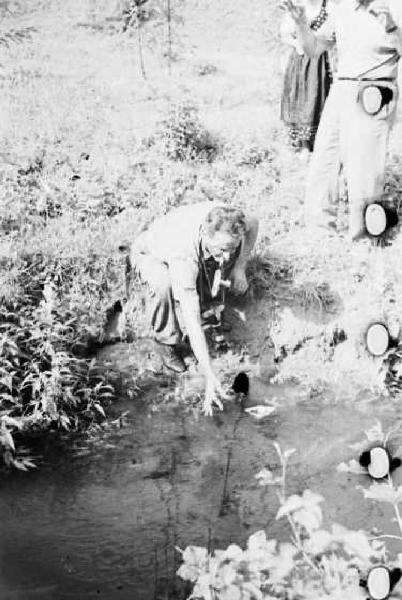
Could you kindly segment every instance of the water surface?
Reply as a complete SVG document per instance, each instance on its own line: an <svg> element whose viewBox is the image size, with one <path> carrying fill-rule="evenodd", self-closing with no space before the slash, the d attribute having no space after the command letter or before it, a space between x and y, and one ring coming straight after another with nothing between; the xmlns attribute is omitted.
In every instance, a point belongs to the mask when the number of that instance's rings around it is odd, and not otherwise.
<svg viewBox="0 0 402 600"><path fill-rule="evenodd" d="M393 411L378 404L334 405L319 398L308 399L296 388L274 390L280 406L273 415L260 421L243 412L238 403L227 403L224 412L211 418L199 417L180 406L164 406L154 413L148 397L117 403L116 412L129 410L128 424L92 440L81 438L65 444L47 443L41 468L28 474L16 473L0 481L1 542L0 599L82 600L100 598L111 600L135 600L178 599L186 596L183 586L175 576L181 558L175 548L193 544L223 548L233 541L242 545L251 533L265 526L270 536L285 540L289 534L285 522L275 520L278 505L274 490L259 487L254 477L261 468L279 469L278 459L272 445L273 440L279 442L282 448L296 448L288 475L288 493L300 493L307 487L325 496L324 511L326 525L334 521L351 528L368 530L375 525L392 532L390 511L382 506L365 500L355 484L368 485L368 481L336 472L335 467L340 462L354 457L348 445L361 439L363 430L373 425L379 415L385 425L393 420ZM267 387L268 398L273 391Z"/></svg>

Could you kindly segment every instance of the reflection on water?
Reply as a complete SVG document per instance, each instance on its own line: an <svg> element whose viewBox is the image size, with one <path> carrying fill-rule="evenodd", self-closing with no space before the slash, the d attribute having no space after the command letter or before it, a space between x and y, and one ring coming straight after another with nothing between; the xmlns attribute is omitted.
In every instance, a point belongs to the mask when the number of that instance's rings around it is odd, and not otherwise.
<svg viewBox="0 0 402 600"><path fill-rule="evenodd" d="M275 393L280 406L273 415L260 421L242 412L239 405L232 404L214 418L194 417L176 406L152 413L144 401L121 403L120 410L130 410L128 426L111 434L102 445L88 445L82 439L75 449L48 447L41 470L25 474L16 473L0 482L1 542L0 598L4 600L59 599L155 600L187 597L183 584L174 577L181 558L175 548L192 544L223 548L231 542L243 543L253 531L266 526L270 536L284 539L288 534L285 523L275 520L277 502L274 490L259 488L253 476L263 467L280 468L271 442L277 440L283 448L297 448L289 472L289 493L297 493L308 487L323 494L326 499L324 510L326 522L337 521L349 527L368 529L374 525L390 530L390 514L374 503L364 502L355 477L336 474L335 465L353 456L347 445L362 438L362 431L374 423L374 408L360 410L340 406L323 406L321 401L298 398L297 390ZM385 424L393 418L390 410L382 420Z"/></svg>

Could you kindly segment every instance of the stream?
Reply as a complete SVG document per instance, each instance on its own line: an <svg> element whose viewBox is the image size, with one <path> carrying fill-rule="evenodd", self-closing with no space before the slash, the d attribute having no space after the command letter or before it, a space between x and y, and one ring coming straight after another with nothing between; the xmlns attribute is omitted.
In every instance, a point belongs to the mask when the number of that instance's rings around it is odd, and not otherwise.
<svg viewBox="0 0 402 600"><path fill-rule="evenodd" d="M388 533L394 531L389 507L365 499L355 485L369 486L365 477L336 472L336 464L356 457L348 445L364 438L362 433L380 418L385 428L395 419L395 410L378 402L357 402L352 406L304 396L298 388L288 386L274 390L279 407L270 416L259 420L243 411L239 403L227 402L224 411L211 418L197 415L179 405L151 410L151 391L133 400L121 400L114 408L117 414L127 411L127 422L122 428L114 428L94 440L85 436L62 442L48 441L43 449L40 467L27 473L14 472L0 481L1 536L0 541L0 600L68 600L162 600L186 598L190 593L175 575L181 557L175 547L185 548L189 544L225 548L232 542L244 544L250 534L265 527L270 537L290 539L285 521L275 519L278 503L274 488L261 488L254 476L265 466L279 473L280 466L272 442L277 441L282 449L296 448L288 470L288 493L299 493L308 488L323 495L324 527L335 521L350 528L370 530L374 525Z"/></svg>

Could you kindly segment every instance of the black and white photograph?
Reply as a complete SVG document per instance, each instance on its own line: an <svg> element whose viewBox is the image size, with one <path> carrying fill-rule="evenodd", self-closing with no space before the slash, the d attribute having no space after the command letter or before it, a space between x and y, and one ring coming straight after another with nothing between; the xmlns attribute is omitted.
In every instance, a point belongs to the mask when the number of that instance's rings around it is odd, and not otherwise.
<svg viewBox="0 0 402 600"><path fill-rule="evenodd" d="M0 600L402 600L402 100L398 99L402 73L402 0L0 0Z"/></svg>

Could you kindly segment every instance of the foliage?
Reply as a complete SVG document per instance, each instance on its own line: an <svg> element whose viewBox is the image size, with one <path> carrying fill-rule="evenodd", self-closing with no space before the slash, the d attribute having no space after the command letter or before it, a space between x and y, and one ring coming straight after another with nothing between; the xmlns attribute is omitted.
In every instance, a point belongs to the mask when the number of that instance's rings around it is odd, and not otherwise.
<svg viewBox="0 0 402 600"><path fill-rule="evenodd" d="M32 35L37 30L33 27L27 27L23 28L17 29L12 29L8 31L4 32L0 32L0 46L2 45L8 47L13 43L20 43L26 40L31 39Z"/></svg>
<svg viewBox="0 0 402 600"><path fill-rule="evenodd" d="M19 16L28 12L36 11L40 8L44 8L48 1L49 0L38 0L34 2L27 0L0 0L0 16L4 17Z"/></svg>
<svg viewBox="0 0 402 600"><path fill-rule="evenodd" d="M138 24L142 24L148 21L151 17L153 13L150 7L150 0L128 0L123 7L122 14L124 24L123 27L123 31Z"/></svg>
<svg viewBox="0 0 402 600"><path fill-rule="evenodd" d="M278 476L268 469L264 469L256 476L261 486L272 486L276 488L280 505L276 518L287 520L291 533L291 543L268 538L266 532L262 530L250 535L245 550L233 543L225 550L216 550L210 553L204 547L188 546L182 553L183 562L177 573L183 579L192 583L194 587L190 597L199 600L274 600L280 598L284 600L365 600L368 595L365 582L370 568L377 564L400 567L402 563L402 554L392 561L389 556L384 542L378 539L372 540L365 532L350 530L334 523L329 530L322 527L322 514L321 505L323 497L308 490L300 494L286 495L286 467L294 450L283 451L274 443L282 464L282 472ZM401 598L398 587L393 591L392 598Z"/></svg>
<svg viewBox="0 0 402 600"><path fill-rule="evenodd" d="M188 101L184 101L177 104L171 108L168 116L160 122L159 136L165 144L167 156L171 159L181 161L198 159L210 162L217 156L219 149L219 140L209 132L202 124L196 106Z"/></svg>
<svg viewBox="0 0 402 600"><path fill-rule="evenodd" d="M170 0L126 0L123 5L122 14L122 20L123 22L122 31L130 33L135 31L137 38L137 45L142 75L144 79L148 79L145 67L144 48L149 47L154 52L159 49L163 57L167 58L170 74L172 61L177 60L178 56L179 41L177 35L173 35L173 27L184 23L179 9L182 0L174 3Z"/></svg>
<svg viewBox="0 0 402 600"><path fill-rule="evenodd" d="M217 74L218 70L216 66L210 63L201 63L197 65L196 65L195 69L198 76L202 77Z"/></svg>
<svg viewBox="0 0 402 600"><path fill-rule="evenodd" d="M354 286L352 294L340 296L328 287L316 282L304 282L295 289L294 295L296 299L300 297L305 307L302 311L296 305L278 310L271 326L270 333L280 365L278 380L294 379L310 388L319 385L336 390L340 396L352 396L358 391L363 389L386 396L399 393L401 386L400 313L395 299L396 289L386 284L389 280L373 268L373 273L367 275L363 282ZM366 344L366 333L370 324L378 321L383 322L390 332L391 343L387 352L379 357L374 357L368 352ZM382 264L378 264L378 271L382 270ZM382 296L377 292L382 288Z"/></svg>
<svg viewBox="0 0 402 600"><path fill-rule="evenodd" d="M34 257L21 256L18 270L14 264L14 290L7 297L3 296L3 303L0 314L0 388L1 408L0 417L2 432L0 443L5 464L21 468L30 462L20 462L12 434L29 430L46 430L52 427L67 429L77 428L96 419L105 417L104 407L112 395L112 388L97 370L94 361L82 357L82 352L92 331L88 324L84 306L80 306L79 299L74 293L78 277L83 274L82 266L58 258L54 259L39 254ZM11 277L7 283L12 284Z"/></svg>
<svg viewBox="0 0 402 600"><path fill-rule="evenodd" d="M399 154L392 154L389 163L387 167L387 179L386 183L385 192L387 200L397 208L400 214L401 208L401 192L402 188L401 173L401 159Z"/></svg>
<svg viewBox="0 0 402 600"><path fill-rule="evenodd" d="M137 26L138 22L140 26L152 20L153 27L162 27L167 21L168 17L167 11L168 9L166 1L160 0L126 0L123 6L122 12L122 16L124 24L124 30ZM182 19L178 11L174 11L172 18L177 23L181 23Z"/></svg>

